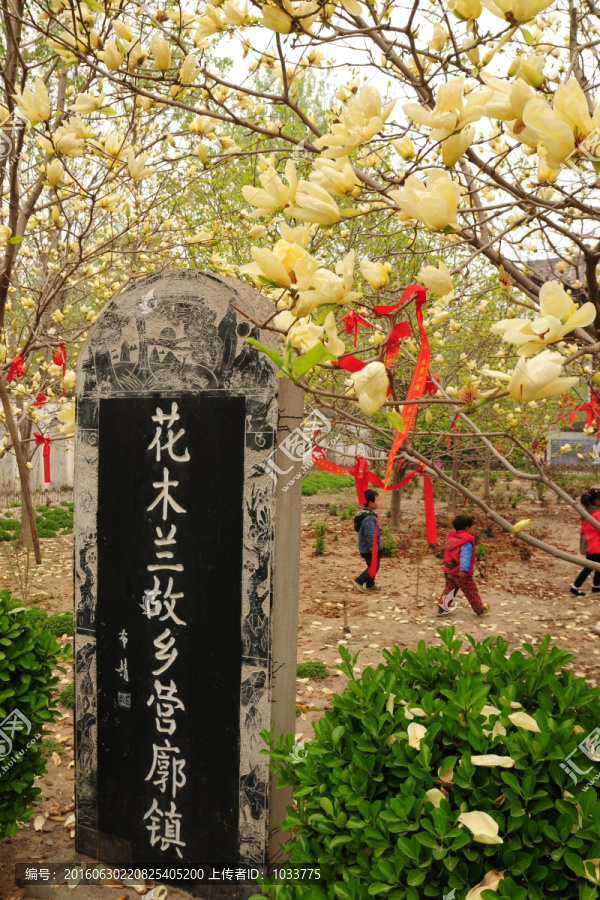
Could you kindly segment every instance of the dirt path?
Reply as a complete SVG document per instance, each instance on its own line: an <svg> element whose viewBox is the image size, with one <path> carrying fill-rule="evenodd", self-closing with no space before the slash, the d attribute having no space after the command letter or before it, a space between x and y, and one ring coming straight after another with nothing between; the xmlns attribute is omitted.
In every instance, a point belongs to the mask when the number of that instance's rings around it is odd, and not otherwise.
<svg viewBox="0 0 600 900"><path fill-rule="evenodd" d="M384 559L377 580L381 592L364 596L351 583L362 568L351 516L342 519L343 508L357 502L351 489L334 496L303 497L298 661L319 660L328 665L330 674L322 681L297 680L297 701L304 709L296 720L296 739L312 738L312 722L328 709L333 693L341 691L345 679L332 668L339 661L338 646L343 641L353 653L360 651L356 672L379 663L385 646L415 647L421 638L428 643L438 643L437 629L453 623L460 638L468 634L478 640L499 635L509 641L511 651L527 643L536 646L547 632L558 646L576 655L570 668L596 686L600 681L600 638L590 630L600 617L600 606L587 583L588 597L576 599L567 592L576 570L535 550L529 555L523 544L494 528L491 534L479 532L478 542L485 545L485 557L474 571L484 600L493 606L489 617L477 618L462 597L455 615L442 619L437 616L437 600L443 585L442 564L427 547L423 535L422 501L417 496L403 500L403 521L396 556ZM53 730L58 752L48 760L48 773L38 781L43 793L35 814L46 816L42 831L34 831L33 820L22 826L17 836L0 844L0 898L20 898L24 893L14 885L13 870L14 861L40 861L73 847L72 828L64 827L73 808L73 734L71 709L61 708L62 718ZM71 536L42 540L44 564L31 572L30 602L54 612L72 608L72 541ZM547 508L524 502L506 514L512 521L532 517L531 533L572 552L577 552L579 526L575 515L563 505ZM0 544L0 585L22 596L23 578ZM314 524L327 522L324 555L314 554ZM343 604L345 600L350 634L344 634ZM330 504L336 504L338 515L330 515Z"/></svg>

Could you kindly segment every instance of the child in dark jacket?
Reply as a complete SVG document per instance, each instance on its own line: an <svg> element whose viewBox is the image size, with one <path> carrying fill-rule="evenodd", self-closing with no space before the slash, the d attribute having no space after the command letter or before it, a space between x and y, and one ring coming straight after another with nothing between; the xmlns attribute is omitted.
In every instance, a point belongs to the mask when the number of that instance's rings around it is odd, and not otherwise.
<svg viewBox="0 0 600 900"><path fill-rule="evenodd" d="M365 561L366 569L353 581L357 588L364 592L368 590L377 590L374 578L369 575L368 570L371 564L373 542L377 518L376 510L378 494L373 489L366 489L365 494L365 502L358 534L359 552ZM377 572L379 569L383 546L381 536L379 532L378 537L378 553Z"/></svg>
<svg viewBox="0 0 600 900"><path fill-rule="evenodd" d="M580 552L585 554L585 558L600 563L600 530L586 520L582 520L580 532ZM600 524L600 489L592 488L581 496L581 504ZM580 588L593 570L584 567L569 590L574 596L584 596L586 593ZM600 593L600 572L594 570L592 593Z"/></svg>
<svg viewBox="0 0 600 900"><path fill-rule="evenodd" d="M466 515L457 515L453 521L454 531L447 533L444 560L445 588L439 602L438 615L447 615L454 611L450 606L459 590L463 591L473 610L479 616L489 613L490 605L483 605L476 585L473 579L473 572L475 557L474 547L475 541L473 533L473 519Z"/></svg>

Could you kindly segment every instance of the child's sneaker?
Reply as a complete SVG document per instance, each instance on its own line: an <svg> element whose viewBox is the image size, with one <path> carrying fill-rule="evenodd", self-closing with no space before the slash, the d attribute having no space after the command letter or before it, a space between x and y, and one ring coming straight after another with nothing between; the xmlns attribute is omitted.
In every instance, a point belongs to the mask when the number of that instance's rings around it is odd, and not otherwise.
<svg viewBox="0 0 600 900"><path fill-rule="evenodd" d="M453 607L452 609L446 609L446 608L442 606L438 606L438 615L445 616L445 615L449 615L454 611Z"/></svg>
<svg viewBox="0 0 600 900"><path fill-rule="evenodd" d="M570 593L575 596L585 596L585 591L584 591L574 585L570 587ZM593 587L592 591L600 592L600 589L594 589Z"/></svg>
<svg viewBox="0 0 600 900"><path fill-rule="evenodd" d="M354 583L355 587L363 593L367 591L367 590L366 586L362 583L358 582L355 578Z"/></svg>
<svg viewBox="0 0 600 900"><path fill-rule="evenodd" d="M479 616L484 616L489 614L490 612L490 606L491 605L488 604L484 605L482 611L476 614Z"/></svg>
<svg viewBox="0 0 600 900"><path fill-rule="evenodd" d="M379 592L381 590L380 587L375 584L370 587L367 587L366 590L369 591Z"/></svg>

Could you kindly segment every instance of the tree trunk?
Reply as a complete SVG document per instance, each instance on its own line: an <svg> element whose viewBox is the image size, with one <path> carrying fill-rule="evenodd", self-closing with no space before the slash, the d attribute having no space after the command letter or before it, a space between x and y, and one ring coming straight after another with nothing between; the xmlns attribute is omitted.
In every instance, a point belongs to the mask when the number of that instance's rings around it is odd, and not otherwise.
<svg viewBox="0 0 600 900"><path fill-rule="evenodd" d="M489 505L490 501L490 478L491 458L491 454L488 447L486 450L485 460L484 477L484 499L485 503Z"/></svg>
<svg viewBox="0 0 600 900"><path fill-rule="evenodd" d="M31 495L31 471L26 465L25 470L26 473L25 478L26 484L23 483L23 477L21 474L21 493L22 497L21 508L21 522L19 542L23 548L33 548L33 539L31 530L30 519L26 505L23 500L23 496L26 490ZM25 463L29 462L32 455L31 446L29 442L32 430L32 421L27 415L20 424L19 429L21 441L22 451Z"/></svg>
<svg viewBox="0 0 600 900"><path fill-rule="evenodd" d="M400 530L401 518L401 497L403 488L391 492L391 513L390 526L392 531L396 532ZM403 479L406 466L404 460L399 470L394 473L392 484L397 484Z"/></svg>
<svg viewBox="0 0 600 900"><path fill-rule="evenodd" d="M453 486L450 490L448 501L448 513L450 517L454 517L456 514L457 498L457 490ZM451 477L453 481L457 481L459 470L459 456L455 440L454 442L452 460L452 466Z"/></svg>

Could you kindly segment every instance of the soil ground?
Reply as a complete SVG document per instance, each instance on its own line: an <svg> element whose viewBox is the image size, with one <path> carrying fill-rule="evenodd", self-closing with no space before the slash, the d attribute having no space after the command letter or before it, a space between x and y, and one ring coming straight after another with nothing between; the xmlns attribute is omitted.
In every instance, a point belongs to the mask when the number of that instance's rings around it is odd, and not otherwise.
<svg viewBox="0 0 600 900"><path fill-rule="evenodd" d="M600 638L591 630L600 618L599 597L591 594L591 577L586 584L587 597L575 598L567 591L577 570L569 564L529 548L496 528L487 528L482 516L477 523L477 542L485 547L474 571L484 602L491 603L491 615L477 618L461 595L456 613L443 619L437 616L437 601L443 586L442 563L425 544L422 501L418 492L402 499L402 521L396 554L383 560L377 582L381 590L365 595L353 588L353 579L362 569L351 514L343 518L344 509L357 502L352 487L337 494L303 497L298 662L317 659L328 665L329 675L323 681L297 679L296 740L311 739L313 722L329 708L332 696L343 688L345 679L333 668L339 660L338 644L344 642L353 653L360 652L356 672L380 662L383 648L393 646L415 648L419 640L438 644L437 628L453 624L459 637L470 635L477 640L500 635L510 643L510 650L522 649L523 644L537 645L548 632L555 644L575 655L569 668L595 686L600 682ZM15 885L13 863L63 858L74 848L74 831L68 819L73 810L73 711L61 706L61 719L53 728L52 738L57 742L54 755L48 759L47 773L38 780L42 793L33 818L22 825L17 836L0 843L0 900L19 900L26 892ZM29 569L27 603L44 607L49 613L72 609L72 537L42 539L43 565ZM579 525L576 515L565 504L542 506L530 496L504 513L511 521L532 518L530 533L562 549L577 553ZM24 597L25 565L15 563L14 552L0 543L0 586ZM314 555L314 525L327 522L324 554ZM119 886L106 893L107 898L135 900L136 891ZM444 536L445 504L437 504L441 542ZM77 887L75 900L92 900L86 889ZM44 815L43 827L36 832L33 819ZM349 632L344 632L344 603Z"/></svg>

